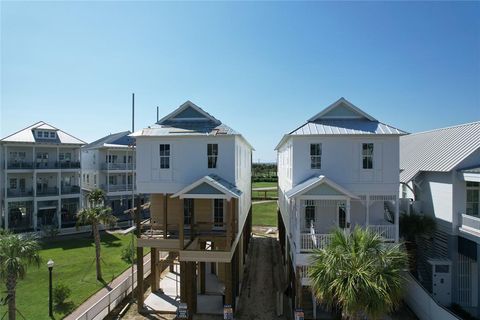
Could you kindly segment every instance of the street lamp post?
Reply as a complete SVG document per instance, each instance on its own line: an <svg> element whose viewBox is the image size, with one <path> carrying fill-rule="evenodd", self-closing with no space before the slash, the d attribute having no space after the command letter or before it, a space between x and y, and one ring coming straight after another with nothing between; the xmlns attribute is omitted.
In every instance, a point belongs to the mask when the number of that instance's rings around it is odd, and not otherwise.
<svg viewBox="0 0 480 320"><path fill-rule="evenodd" d="M53 311L52 304L53 306L52 297L52 272L54 264L54 262L51 258L47 263L47 265L49 272L49 316L52 317L53 317Z"/></svg>

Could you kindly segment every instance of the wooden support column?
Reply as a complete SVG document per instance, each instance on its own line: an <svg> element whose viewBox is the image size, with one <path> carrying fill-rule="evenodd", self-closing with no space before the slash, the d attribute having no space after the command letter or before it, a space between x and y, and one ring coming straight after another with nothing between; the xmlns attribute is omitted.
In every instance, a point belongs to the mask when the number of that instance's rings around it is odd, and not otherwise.
<svg viewBox="0 0 480 320"><path fill-rule="evenodd" d="M228 263L225 263L225 304L228 304L233 305L233 298L234 300L233 293L233 288L232 267L232 262Z"/></svg>
<svg viewBox="0 0 480 320"><path fill-rule="evenodd" d="M144 256L143 247L137 246L137 287L136 291L137 295L137 312L140 313L143 311L144 303L144 288L143 283L144 279L143 256ZM139 203L135 211L134 215L136 224L136 232L137 238L141 238L141 221L140 217L141 207Z"/></svg>
<svg viewBox="0 0 480 320"><path fill-rule="evenodd" d="M150 251L151 257L151 291L154 292L158 290L159 288L159 280L158 259L158 250L155 248L151 248L151 253Z"/></svg>
<svg viewBox="0 0 480 320"><path fill-rule="evenodd" d="M167 208L168 204L167 202L168 196L167 194L163 194L164 200L163 221L163 229L164 239L166 239L168 235L167 218Z"/></svg>
<svg viewBox="0 0 480 320"><path fill-rule="evenodd" d="M204 262L199 262L199 269L200 289L200 294L205 294L206 290L206 263ZM200 245L201 250L205 250L206 246L206 242L204 241L202 241Z"/></svg>
<svg viewBox="0 0 480 320"><path fill-rule="evenodd" d="M179 244L180 250L183 250L184 248L184 218L182 215L179 220L180 220L179 227Z"/></svg>
<svg viewBox="0 0 480 320"><path fill-rule="evenodd" d="M187 301L187 276L186 277L187 271L187 262L180 261L180 300L182 303L186 303Z"/></svg>
<svg viewBox="0 0 480 320"><path fill-rule="evenodd" d="M295 307L297 308L301 308L302 306L302 288L300 272L300 267L296 267L296 271L295 276L296 277L295 282L296 286L295 291L296 300Z"/></svg>

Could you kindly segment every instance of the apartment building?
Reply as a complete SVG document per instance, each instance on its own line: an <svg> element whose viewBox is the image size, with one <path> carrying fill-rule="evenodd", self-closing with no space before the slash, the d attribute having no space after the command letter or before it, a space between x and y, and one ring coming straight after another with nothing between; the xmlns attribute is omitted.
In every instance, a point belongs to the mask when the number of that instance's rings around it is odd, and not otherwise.
<svg viewBox="0 0 480 320"><path fill-rule="evenodd" d="M117 218L119 222L131 220L131 215L124 212L132 207L132 197L138 201L138 196L135 184L135 141L130 135L131 131L126 131L108 135L82 147L81 158L82 156L82 171L81 178L84 201L87 194L90 190L98 188L102 189L105 193L105 204L112 208L112 212Z"/></svg>
<svg viewBox="0 0 480 320"><path fill-rule="evenodd" d="M327 245L331 238L331 231L338 227L347 231L355 227L367 228L381 234L386 242L397 242L399 238L399 204L398 200L399 172L399 137L406 133L377 120L342 97L331 105L311 118L304 124L283 136L276 148L278 168L279 212L278 222L280 242L290 283L294 308L303 308L306 318L316 318L322 312L310 290L307 272L312 250Z"/></svg>
<svg viewBox="0 0 480 320"><path fill-rule="evenodd" d="M223 312L223 303L235 306L239 291L251 228L251 168L252 148L242 135L191 102L187 101L171 113L147 128L131 134L136 139L137 157L137 176L136 180L138 192L150 195L150 222L142 225L142 232L137 242L138 248L150 247L152 259L152 293L158 289L159 264L159 251L169 252L172 263L179 263L180 277L180 301L187 304L190 314L202 313L206 304L220 312ZM139 308L143 308L143 292L138 296ZM201 299L204 303L196 303Z"/></svg>
<svg viewBox="0 0 480 320"><path fill-rule="evenodd" d="M80 149L85 142L63 131L44 122L40 121L0 140L2 167L0 178L1 182L0 190L1 204L1 227L16 232L25 232L40 231L50 228L57 228L61 231L73 228L76 222L75 215L80 207L80 162Z"/></svg>
<svg viewBox="0 0 480 320"><path fill-rule="evenodd" d="M436 230L433 237L420 237L419 242L418 275L420 281L438 302L446 306L456 303L476 317L480 316L480 297L479 293L480 281L480 265L478 261L480 256L480 132L480 121L403 136L400 140L400 175L402 204L400 208L406 213L415 213L430 216L436 220Z"/></svg>

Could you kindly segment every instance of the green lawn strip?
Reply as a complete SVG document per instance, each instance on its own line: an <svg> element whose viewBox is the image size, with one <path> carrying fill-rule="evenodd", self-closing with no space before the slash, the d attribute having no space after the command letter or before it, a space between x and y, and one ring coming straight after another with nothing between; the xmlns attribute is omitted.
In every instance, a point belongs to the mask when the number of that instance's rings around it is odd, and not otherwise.
<svg viewBox="0 0 480 320"><path fill-rule="evenodd" d="M92 238L83 235L75 238L63 239L62 238L42 244L41 256L43 260L40 268L30 267L27 273L27 277L19 282L17 286L17 307L26 319L49 319L48 312L48 270L45 263L51 258L55 263L53 270L53 287L57 283L62 282L69 286L71 291L70 303L62 308L55 308L54 313L55 319L61 319L99 290L105 285L96 280L96 275L94 259L96 254ZM102 243L102 270L104 281L108 283L125 271L130 266L121 259L121 250L131 242L131 235L116 235L101 233ZM6 310L6 306L0 306L0 319Z"/></svg>
<svg viewBox="0 0 480 320"><path fill-rule="evenodd" d="M255 182L253 183L252 184L252 188L257 188L274 187L276 188L277 187L277 183L275 182ZM264 192L262 191L253 191L252 194L252 198L263 198L264 196ZM267 191L267 197L274 198L278 197L277 196L277 190L272 190L274 191Z"/></svg>
<svg viewBox="0 0 480 320"><path fill-rule="evenodd" d="M272 202L256 204L253 204L253 226L272 226L277 227L277 203L274 201Z"/></svg>

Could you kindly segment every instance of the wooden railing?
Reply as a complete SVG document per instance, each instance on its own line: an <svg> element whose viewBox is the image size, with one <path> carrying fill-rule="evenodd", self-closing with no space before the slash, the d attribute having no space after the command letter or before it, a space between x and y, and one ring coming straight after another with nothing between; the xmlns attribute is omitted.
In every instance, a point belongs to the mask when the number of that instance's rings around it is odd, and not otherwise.
<svg viewBox="0 0 480 320"><path fill-rule="evenodd" d="M391 225L368 225L367 228L373 232L377 233L383 237L385 241L395 241L396 228L394 224L389 224Z"/></svg>

